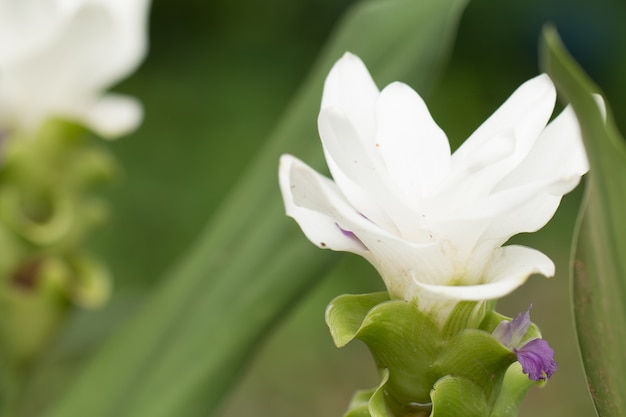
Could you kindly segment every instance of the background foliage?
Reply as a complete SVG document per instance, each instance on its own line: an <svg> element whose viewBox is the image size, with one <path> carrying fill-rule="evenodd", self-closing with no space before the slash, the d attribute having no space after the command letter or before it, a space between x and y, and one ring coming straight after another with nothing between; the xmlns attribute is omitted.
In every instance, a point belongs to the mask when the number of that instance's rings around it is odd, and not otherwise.
<svg viewBox="0 0 626 417"><path fill-rule="evenodd" d="M347 0L232 2L225 0L155 0L152 11L150 55L138 72L116 89L139 97L145 103L146 121L136 134L108 145L124 167L124 177L111 192L113 215L109 226L100 230L91 245L108 261L115 274L116 295L108 311L77 314L58 345L68 368L134 309L138 300L190 245L269 134L302 81L336 21L351 2ZM626 93L626 28L621 24L626 16L626 3L620 0L604 0L593 3L581 0L506 2L479 0L470 2L462 19L451 63L426 100L435 118L456 146L519 85L537 73L537 44L542 25L552 20L575 58L606 93L621 131L625 131ZM353 390L376 385L375 369L363 346L353 345L337 351L322 320L325 305L339 293L356 293L382 289L378 278L363 260L345 256L337 269L324 280L269 338L251 363L241 384L225 404L220 417L244 416L342 415ZM568 303L568 253L580 192L567 196L556 218L539 233L514 239L544 251L557 262L557 276L551 281L535 278L498 306L504 314L513 315L534 303L533 316L554 348L560 369L544 390L533 389L524 404L521 416L594 415L579 362ZM100 323L85 334L85 323ZM63 351L63 346L72 346L72 352Z"/></svg>

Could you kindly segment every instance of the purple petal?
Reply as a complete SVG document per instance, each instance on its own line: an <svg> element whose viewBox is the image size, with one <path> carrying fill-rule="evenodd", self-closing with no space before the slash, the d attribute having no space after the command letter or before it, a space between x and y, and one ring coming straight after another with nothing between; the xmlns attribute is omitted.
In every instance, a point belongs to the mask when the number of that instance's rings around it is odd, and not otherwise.
<svg viewBox="0 0 626 417"><path fill-rule="evenodd" d="M529 379L537 381L549 379L557 369L557 364L554 360L554 352L545 340L537 338L532 340L527 343L520 349L512 349L516 353L518 360L522 366L524 373L528 374Z"/></svg>
<svg viewBox="0 0 626 417"><path fill-rule="evenodd" d="M504 345L510 348L518 346L528 330L531 323L530 318L530 312L532 305L523 313L519 313L511 322L501 321L493 332L494 337L500 341Z"/></svg>

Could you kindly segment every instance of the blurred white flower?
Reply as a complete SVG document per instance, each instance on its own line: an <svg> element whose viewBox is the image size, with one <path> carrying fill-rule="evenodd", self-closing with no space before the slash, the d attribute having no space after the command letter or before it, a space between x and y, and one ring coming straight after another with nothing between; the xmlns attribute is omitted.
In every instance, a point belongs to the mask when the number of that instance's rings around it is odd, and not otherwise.
<svg viewBox="0 0 626 417"><path fill-rule="evenodd" d="M376 267L392 296L416 302L425 309L436 300L486 300L502 297L521 285L533 273L553 276L554 263L540 251L518 245L502 246L512 235L539 230L553 216L563 195L574 188L588 168L578 124L572 110L568 108L547 126L557 97L549 76L541 75L525 83L452 154L446 135L433 120L423 100L407 85L396 82L379 91L361 60L347 53L334 66L326 80L318 125L327 163L335 182L323 176L292 156L283 154L280 164L280 184L288 216L294 217L306 235L316 246L360 254Z"/></svg>
<svg viewBox="0 0 626 417"><path fill-rule="evenodd" d="M136 68L146 54L148 0L0 0L0 130L9 131L16 129L33 130L48 117L59 117L69 119L85 125L104 137L114 137L125 134L136 127L142 120L142 107L135 99L116 94L104 94L104 90L124 78Z"/></svg>

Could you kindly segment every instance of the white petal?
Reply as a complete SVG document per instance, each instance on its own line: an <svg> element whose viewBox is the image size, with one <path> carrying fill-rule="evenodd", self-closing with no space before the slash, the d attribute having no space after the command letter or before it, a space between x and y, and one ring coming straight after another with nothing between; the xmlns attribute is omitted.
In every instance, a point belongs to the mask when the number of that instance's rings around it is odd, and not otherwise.
<svg viewBox="0 0 626 417"><path fill-rule="evenodd" d="M71 16L67 16L61 28L43 45L2 70L2 105L11 108L22 124L33 125L48 117L64 117L73 116L77 107L92 101L93 97L125 75L135 67L145 52L145 15L147 4L145 0L126 1L124 6L119 0L111 2L92 1L76 3ZM128 14L122 15L122 10Z"/></svg>
<svg viewBox="0 0 626 417"><path fill-rule="evenodd" d="M149 0L92 0L92 2L97 3L104 9L106 9L111 18L115 23L116 28L114 32L108 35L110 43L114 44L114 49L110 55L104 57L107 61L106 66L103 70L101 87L108 87L126 77L130 72L134 71L146 55L147 47L147 24Z"/></svg>
<svg viewBox="0 0 626 417"><path fill-rule="evenodd" d="M350 53L346 53L335 63L325 81L322 99L321 108L334 107L340 109L350 120L358 130L359 136L373 143L374 128L374 110L379 91L363 62L356 56Z"/></svg>
<svg viewBox="0 0 626 417"><path fill-rule="evenodd" d="M547 123L554 107L556 96L554 86L547 75L542 74L526 82L516 89L512 95L472 134L469 139L458 148L454 155L454 159L464 159L471 158L471 154L484 143L504 131L513 130L519 135L523 134L532 138L536 138Z"/></svg>
<svg viewBox="0 0 626 417"><path fill-rule="evenodd" d="M433 120L424 102L418 94L407 85L400 83L392 83L384 89L379 96L376 108L376 120L377 124L376 141L375 147L380 153L393 180L404 192L405 198L416 209L420 197L430 192L447 173L450 160L450 149L448 140L445 134Z"/></svg>
<svg viewBox="0 0 626 417"><path fill-rule="evenodd" d="M279 172L280 187L286 209L287 215L295 219L309 240L320 248L326 248L338 251L347 251L362 254L367 251L361 242L342 231L337 224L337 220L327 215L295 203L293 191L297 191L301 200L302 194L307 195L314 199L325 199L327 194L320 194L314 189L310 189L309 182L312 176L319 176L318 181L327 187L333 188L334 184L320 176L299 160L290 155L282 155L280 159ZM340 198L336 193L329 192L332 199ZM344 207L347 202L341 202ZM358 212L353 215L358 216Z"/></svg>
<svg viewBox="0 0 626 417"><path fill-rule="evenodd" d="M537 231L544 227L550 220L558 208L562 197L548 194L544 194L528 201L522 205L502 216L498 216L481 237L483 239L498 239L499 242L504 243L511 237L521 233L532 233Z"/></svg>
<svg viewBox="0 0 626 417"><path fill-rule="evenodd" d="M389 231L399 232L404 229L410 229L414 213L400 201L396 185L392 182L380 156L376 151L375 142L366 145L350 118L338 108L328 107L321 110L318 120L318 126L329 168L337 184L345 196L360 213L375 223Z"/></svg>
<svg viewBox="0 0 626 417"><path fill-rule="evenodd" d="M437 219L437 230L460 245L475 251L477 245L484 242L494 248L506 242L510 237L523 232L534 232L540 229L553 217L562 197L544 192L550 185L534 183L501 192L478 201L455 215Z"/></svg>
<svg viewBox="0 0 626 417"><path fill-rule="evenodd" d="M554 273L554 263L545 255L539 251L521 246L512 245L500 248L495 252L492 261L484 275L484 284L464 286L449 286L424 284L415 278L415 283L418 287L435 296L439 297L470 301L479 301L500 298L510 293L524 283L531 274L538 273L550 278Z"/></svg>
<svg viewBox="0 0 626 417"><path fill-rule="evenodd" d="M318 124L329 168L336 182L350 202L366 217L385 229L400 233L415 242L423 242L425 235L420 226L421 218L407 202L406 195L391 178L376 147L375 134L375 106L379 93L365 66L359 58L347 52L335 65L326 80Z"/></svg>
<svg viewBox="0 0 626 417"><path fill-rule="evenodd" d="M456 268L455 259L447 253L442 241L434 241L428 244L416 244L391 235L387 235L379 232L377 236L367 231L356 231L357 235L369 249L372 254L370 261L375 266L385 282L388 290L393 296L410 300L412 295L415 291L415 284L412 279L412 273L417 272L422 283L437 284L447 282L449 277L453 276Z"/></svg>
<svg viewBox="0 0 626 417"><path fill-rule="evenodd" d="M470 136L468 140L452 155L451 174L448 178L449 189L441 192L450 193L453 198L446 206L463 207L474 199L488 195L499 181L511 172L528 154L547 123L553 110L556 94L553 84L546 75L541 75L521 85L502 106Z"/></svg>
<svg viewBox="0 0 626 417"><path fill-rule="evenodd" d="M296 219L309 239L317 245L339 250L346 250L364 255L380 272L390 292L396 296L401 297L409 291L408 287L412 285L409 278L410 271L415 269L420 271L422 279L428 282L437 282L451 273L453 266L441 247L441 242L432 242L428 244L417 244L406 241L380 228L358 212L344 199L339 190L333 183L293 157L285 156L281 160L281 188L287 204L289 214ZM341 230L351 232L367 250L360 246L352 246L347 249L339 248L354 244L354 240L347 237ZM317 213L317 217L311 216L306 218L299 212L290 207L292 203L301 210L306 209ZM326 219L321 223L317 223L322 217ZM327 246L319 244L323 241Z"/></svg>
<svg viewBox="0 0 626 417"><path fill-rule="evenodd" d="M81 121L96 133L107 139L113 139L129 133L133 130L141 123L143 116L143 112L141 104L135 99L131 97L115 94L108 94L96 101L89 107L85 106L83 114L77 113L76 118Z"/></svg>
<svg viewBox="0 0 626 417"><path fill-rule="evenodd" d="M473 260L479 262L486 262L490 255L492 250L499 246L502 242L499 244L495 242L491 245L486 245L480 252L477 247L479 241L490 224L494 220L490 217L484 218L477 217L471 219L445 218L436 220L431 218L431 228L433 237L438 240L447 241L446 245L447 249L447 256L451 258L462 268L466 268L468 260ZM486 247L491 246L491 251ZM455 279L451 275L450 280Z"/></svg>
<svg viewBox="0 0 626 417"><path fill-rule="evenodd" d="M116 28L107 11L99 7L90 6L82 8L65 26L63 32L57 36L54 43L23 60L14 67L10 68L11 83L15 85L19 84L24 93L36 97L45 102L55 102L62 101L64 97L74 97L77 91L93 91L94 84L100 87L101 82L94 81L100 79L103 68L108 66L107 59L112 54L115 47L109 40Z"/></svg>
<svg viewBox="0 0 626 417"><path fill-rule="evenodd" d="M582 142L581 134L577 120L571 107L567 107L557 118L547 126L540 136L532 150L519 166L499 183L494 189L494 194L481 201L467 212L480 213L496 216L490 230L486 232L486 236L505 235L511 236L521 232L533 232L541 228L551 219L561 200L561 196L570 191L579 183L581 176L589 169Z"/></svg>
<svg viewBox="0 0 626 417"><path fill-rule="evenodd" d="M61 35L57 36L54 43L8 68L3 71L3 95L8 107L12 107L17 117L27 124L33 124L51 116L63 116L62 108L84 101L83 92L91 90L89 79L100 71L97 57L101 50L107 50L107 45L92 38L91 33L107 33L110 29L109 23L98 10L87 9L68 24Z"/></svg>
<svg viewBox="0 0 626 417"><path fill-rule="evenodd" d="M389 183L386 179L387 175L381 160L374 152L375 144L364 144L352 120L340 108L330 107L321 110L318 119L318 127L327 161L331 159L334 164L328 166L334 178L337 173L345 175L356 186L362 190L367 190L370 195L378 193L389 194ZM345 190L342 183L338 184L350 199L352 189L348 186ZM354 201L355 206L361 210L367 210L367 206L362 206Z"/></svg>
<svg viewBox="0 0 626 417"><path fill-rule="evenodd" d="M582 175L587 172L589 168L582 140L579 124L572 108L569 106L548 125L538 139L533 149L519 166L498 184L495 190L510 188L523 184L538 182L550 183L550 188L545 191L557 195L562 195L572 190L578 183Z"/></svg>
<svg viewBox="0 0 626 417"><path fill-rule="evenodd" d="M60 11L53 1L47 0L0 0L0 67L6 67L48 43L55 35L63 21Z"/></svg>
<svg viewBox="0 0 626 417"><path fill-rule="evenodd" d="M540 251L523 246L515 245L509 245L497 249L485 274L485 281L488 283L494 283L499 281L515 279L524 279L533 274L540 274L549 278L555 275L555 266L552 260Z"/></svg>

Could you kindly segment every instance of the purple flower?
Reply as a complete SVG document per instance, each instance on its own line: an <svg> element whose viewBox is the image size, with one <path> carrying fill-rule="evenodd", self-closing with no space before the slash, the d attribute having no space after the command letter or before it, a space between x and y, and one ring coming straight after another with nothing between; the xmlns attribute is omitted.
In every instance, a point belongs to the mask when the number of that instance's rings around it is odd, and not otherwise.
<svg viewBox="0 0 626 417"><path fill-rule="evenodd" d="M504 345L510 348L512 347L519 346L522 339L526 334L531 323L530 318L530 312L532 305L524 313L520 313L511 321L502 321L493 332L493 335Z"/></svg>
<svg viewBox="0 0 626 417"><path fill-rule="evenodd" d="M529 379L536 381L545 380L551 377L557 369L557 364L554 360L554 351L550 347L546 341L540 338L532 339L522 346L521 345L522 340L528 331L531 323L530 318L530 311L531 305L524 313L520 313L511 321L502 321L493 332L494 337L507 347L513 350L522 366L524 373L528 374Z"/></svg>
<svg viewBox="0 0 626 417"><path fill-rule="evenodd" d="M553 358L555 353L545 340L538 338L532 340L525 344L522 348L518 349L513 348L522 367L524 373L528 374L529 379L537 381L549 379L557 369L557 364Z"/></svg>

